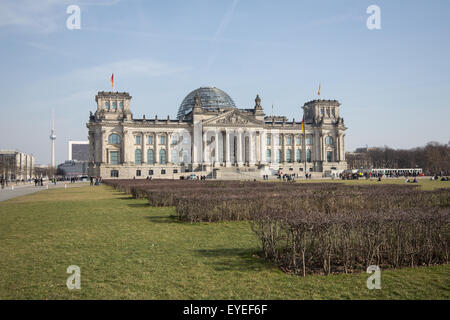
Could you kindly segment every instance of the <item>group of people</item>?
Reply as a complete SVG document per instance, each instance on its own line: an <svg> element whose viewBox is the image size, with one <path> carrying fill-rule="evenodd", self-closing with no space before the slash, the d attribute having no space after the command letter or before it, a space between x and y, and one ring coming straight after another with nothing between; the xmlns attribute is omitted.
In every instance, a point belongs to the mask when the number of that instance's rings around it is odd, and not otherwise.
<svg viewBox="0 0 450 320"><path fill-rule="evenodd" d="M35 187L39 186L43 186L43 177L38 177L34 178Z"/></svg>
<svg viewBox="0 0 450 320"><path fill-rule="evenodd" d="M445 176L441 176L440 180L438 175L434 175L436 176L432 176L430 180L435 181L450 181L450 178Z"/></svg>
<svg viewBox="0 0 450 320"><path fill-rule="evenodd" d="M418 181L416 177L415 176L413 180L411 180L408 178L406 178L405 183L418 183Z"/></svg>
<svg viewBox="0 0 450 320"><path fill-rule="evenodd" d="M97 186L102 184L102 179L101 175L99 178L98 176L96 177L90 176L90 185L93 186Z"/></svg>

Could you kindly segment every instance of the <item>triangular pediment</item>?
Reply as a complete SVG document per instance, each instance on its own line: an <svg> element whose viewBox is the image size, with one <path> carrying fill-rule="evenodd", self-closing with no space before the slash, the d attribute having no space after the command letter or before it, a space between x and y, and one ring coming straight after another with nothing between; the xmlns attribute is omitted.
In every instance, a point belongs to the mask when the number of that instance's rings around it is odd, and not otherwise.
<svg viewBox="0 0 450 320"><path fill-rule="evenodd" d="M210 126L214 125L219 126L260 126L264 125L263 121L260 121L237 110L232 110L225 113L211 118L204 121L202 125Z"/></svg>

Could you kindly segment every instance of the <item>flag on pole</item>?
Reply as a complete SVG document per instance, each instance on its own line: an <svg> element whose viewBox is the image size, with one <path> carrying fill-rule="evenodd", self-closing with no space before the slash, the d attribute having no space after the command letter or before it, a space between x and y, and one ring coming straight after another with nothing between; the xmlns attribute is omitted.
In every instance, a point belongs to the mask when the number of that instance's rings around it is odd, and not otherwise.
<svg viewBox="0 0 450 320"><path fill-rule="evenodd" d="M304 137L305 135L305 128L304 121L304 117L303 115L302 124L301 122L301 127L303 135Z"/></svg>
<svg viewBox="0 0 450 320"><path fill-rule="evenodd" d="M111 81L112 89L114 86L114 73L113 73L110 80Z"/></svg>
<svg viewBox="0 0 450 320"><path fill-rule="evenodd" d="M319 84L318 94L320 97L321 89L321 84Z"/></svg>

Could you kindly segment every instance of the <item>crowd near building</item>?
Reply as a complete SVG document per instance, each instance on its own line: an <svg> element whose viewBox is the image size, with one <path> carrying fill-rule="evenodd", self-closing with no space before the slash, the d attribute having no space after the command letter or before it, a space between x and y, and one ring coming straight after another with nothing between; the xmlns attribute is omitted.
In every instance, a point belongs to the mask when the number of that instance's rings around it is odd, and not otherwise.
<svg viewBox="0 0 450 320"><path fill-rule="evenodd" d="M97 106L95 113L91 113L87 126L89 142L89 176L108 178L178 178L192 172L214 178L234 177L239 174L259 178L266 174L282 171L289 174L302 175L306 173L315 177L325 176L334 171L341 171L347 168L345 156L345 128L343 119L340 115L340 103L335 100L315 100L307 102L302 106L305 125L305 137L302 133L301 121L289 120L283 116L266 116L260 98L257 94L254 106L250 108L238 108L228 94L216 87L203 87L189 93L180 105L176 119L160 119L156 116L149 120L144 115L141 119L134 118L131 109L131 96L126 92L98 92L95 99ZM303 114L299 107L298 114Z"/></svg>
<svg viewBox="0 0 450 320"><path fill-rule="evenodd" d="M0 150L0 179L7 181L26 181L33 178L34 174L34 170L35 160L33 156L16 150Z"/></svg>

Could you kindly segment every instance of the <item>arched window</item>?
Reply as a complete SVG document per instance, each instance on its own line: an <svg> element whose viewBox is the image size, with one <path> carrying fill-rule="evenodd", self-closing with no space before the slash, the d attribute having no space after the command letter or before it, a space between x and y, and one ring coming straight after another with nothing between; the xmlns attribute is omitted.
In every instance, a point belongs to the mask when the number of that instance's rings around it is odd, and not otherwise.
<svg viewBox="0 0 450 320"><path fill-rule="evenodd" d="M147 163L150 164L154 164L154 151L151 149L150 148L147 152Z"/></svg>
<svg viewBox="0 0 450 320"><path fill-rule="evenodd" d="M311 162L311 150L309 149L307 149L306 154L307 162Z"/></svg>
<svg viewBox="0 0 450 320"><path fill-rule="evenodd" d="M292 162L292 150L288 149L287 151L286 149L286 162Z"/></svg>
<svg viewBox="0 0 450 320"><path fill-rule="evenodd" d="M301 151L302 150L298 149L296 151L296 160L297 162L301 162Z"/></svg>
<svg viewBox="0 0 450 320"><path fill-rule="evenodd" d="M266 162L270 163L271 161L271 151L272 150L268 149L266 151Z"/></svg>
<svg viewBox="0 0 450 320"><path fill-rule="evenodd" d="M332 145L333 143L333 138L329 136L326 136L325 141L326 144L328 145Z"/></svg>
<svg viewBox="0 0 450 320"><path fill-rule="evenodd" d="M117 110L117 102L112 102L112 108L113 110Z"/></svg>
<svg viewBox="0 0 450 320"><path fill-rule="evenodd" d="M110 108L110 103L109 102L105 102L105 109L109 110Z"/></svg>
<svg viewBox="0 0 450 320"><path fill-rule="evenodd" d="M122 110L124 109L124 105L123 102L119 102L119 109Z"/></svg>
<svg viewBox="0 0 450 320"><path fill-rule="evenodd" d="M160 164L166 164L166 151L163 149L161 149L159 153L160 159Z"/></svg>
<svg viewBox="0 0 450 320"><path fill-rule="evenodd" d="M108 137L108 143L111 144L120 144L121 141L121 137L117 134L114 133L112 134Z"/></svg>
<svg viewBox="0 0 450 320"><path fill-rule="evenodd" d="M136 149L135 152L135 164L139 164L138 165L142 164L142 151L140 149Z"/></svg>

